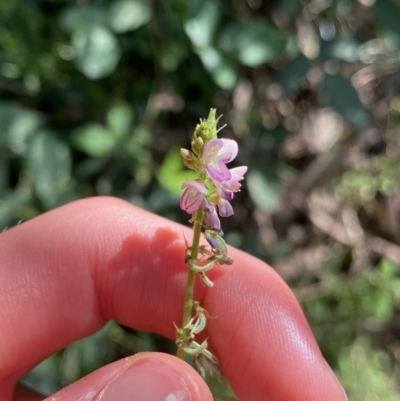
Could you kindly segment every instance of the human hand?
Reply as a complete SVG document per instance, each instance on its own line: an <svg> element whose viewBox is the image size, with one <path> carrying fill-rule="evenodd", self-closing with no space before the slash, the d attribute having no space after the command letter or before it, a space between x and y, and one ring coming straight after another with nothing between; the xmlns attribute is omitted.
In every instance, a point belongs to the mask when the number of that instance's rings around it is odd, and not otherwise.
<svg viewBox="0 0 400 401"><path fill-rule="evenodd" d="M44 399L15 384L19 378L46 357L73 342L97 331L111 318L139 330L156 332L170 338L176 337L173 322L180 322L182 306L186 284L187 267L184 262L184 231L189 238L189 229L144 211L121 200L109 198L93 198L71 203L0 234L0 401L34 401ZM238 250L230 249L229 254L235 262L232 266L217 266L210 275L215 284L211 290L197 282L196 296L214 319L208 319L207 330L211 349L219 359L221 368L241 401L345 401L346 397L339 383L323 358L301 309L290 290L274 271L264 263ZM157 353L142 353L111 364L100 369L48 398L54 401L135 401L212 401L212 396L203 380L188 364L170 355Z"/></svg>

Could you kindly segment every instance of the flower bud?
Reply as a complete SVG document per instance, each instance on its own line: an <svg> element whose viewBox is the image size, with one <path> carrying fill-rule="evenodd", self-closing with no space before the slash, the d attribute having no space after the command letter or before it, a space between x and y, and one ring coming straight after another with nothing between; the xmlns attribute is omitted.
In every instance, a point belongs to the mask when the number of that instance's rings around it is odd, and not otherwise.
<svg viewBox="0 0 400 401"><path fill-rule="evenodd" d="M181 157L185 160L190 160L194 157L192 153L189 150L182 148L180 150Z"/></svg>
<svg viewBox="0 0 400 401"><path fill-rule="evenodd" d="M193 153L186 149L183 149L183 147L180 151L181 156L186 167L187 167L193 170L196 170L196 167L198 163L198 161L196 157Z"/></svg>
<svg viewBox="0 0 400 401"><path fill-rule="evenodd" d="M211 108L208 117L206 120L202 120L201 123L196 126L195 132L195 136L202 138L204 142L217 138L217 134L219 130L223 128L217 129L217 125L219 120L221 116L216 118L216 110Z"/></svg>
<svg viewBox="0 0 400 401"><path fill-rule="evenodd" d="M192 149L198 156L202 155L204 146L204 142L202 138L200 137L196 137L192 142Z"/></svg>

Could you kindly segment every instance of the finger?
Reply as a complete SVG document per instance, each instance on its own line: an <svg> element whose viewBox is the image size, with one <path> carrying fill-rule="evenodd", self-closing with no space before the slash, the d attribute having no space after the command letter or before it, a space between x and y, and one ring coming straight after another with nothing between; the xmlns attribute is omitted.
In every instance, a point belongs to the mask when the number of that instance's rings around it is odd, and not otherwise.
<svg viewBox="0 0 400 401"><path fill-rule="evenodd" d="M142 353L106 366L89 375L48 398L47 400L68 401L84 400L89 401L213 401L212 395L206 384L196 371L185 362L168 354L154 353ZM17 391L12 401L36 401L38 398L26 398Z"/></svg>
<svg viewBox="0 0 400 401"><path fill-rule="evenodd" d="M347 399L344 391L321 354L301 309L290 290L276 275L272 270L260 261L240 252L234 252L234 268L219 278L212 290L207 293L204 306L212 318L208 321L208 334L217 353L220 358L222 371L230 380L240 400L290 400L303 401L318 400L343 401Z"/></svg>
<svg viewBox="0 0 400 401"><path fill-rule="evenodd" d="M0 303L6 306L0 310L0 317L8 329L0 333L0 377L14 379L44 357L77 339L86 336L99 329L107 319L115 318L122 323L141 330L154 331L172 338L174 334L173 322L180 322L187 273L183 261L184 243L181 226L147 213L124 202L107 198L97 198L73 203L16 227L0 236L0 259L4 291L0 295ZM281 400L298 400L298 391L303 391L307 385L308 400L318 400L322 388L337 389L324 397L327 401L342 400L337 396L340 389L325 364L298 305L284 283L262 262L234 250L230 254L237 261L228 268L217 268L212 271L217 286L206 293L204 287L199 287L197 298L204 298L211 315L219 318L210 320L209 330L222 365L236 390L246 400L264 399L269 393L282 395ZM320 382L316 390L309 386L318 370ZM250 349L258 349L256 361L248 359ZM254 331L251 342L245 340L248 331ZM253 299L255 308L249 308L248 299ZM260 300L251 296L253 287ZM270 376L277 380L277 385L272 384ZM298 373L286 376L295 369ZM227 318L221 317L228 311ZM242 381L241 372L246 374ZM287 371L289 365L294 367Z"/></svg>

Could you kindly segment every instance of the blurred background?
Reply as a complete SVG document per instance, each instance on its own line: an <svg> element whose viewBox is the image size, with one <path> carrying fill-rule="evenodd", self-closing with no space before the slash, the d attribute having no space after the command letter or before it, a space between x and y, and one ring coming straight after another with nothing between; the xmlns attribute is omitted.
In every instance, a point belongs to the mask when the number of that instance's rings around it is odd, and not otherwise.
<svg viewBox="0 0 400 401"><path fill-rule="evenodd" d="M242 192L235 197L235 215L223 222L227 241L271 264L292 288L301 303L324 354L345 387L351 401L400 401L400 138L400 0L190 0L151 1L139 0L9 0L0 2L0 231L73 200L96 195L113 195L186 225L188 216L179 209L180 186L187 176L177 149L188 146L194 127L214 106L223 117L224 136L238 140L241 149L236 164L250 166ZM71 345L42 363L27 376L24 382L47 394L116 359L143 350L174 351L174 343L148 333L139 333L111 322L99 334Z"/></svg>

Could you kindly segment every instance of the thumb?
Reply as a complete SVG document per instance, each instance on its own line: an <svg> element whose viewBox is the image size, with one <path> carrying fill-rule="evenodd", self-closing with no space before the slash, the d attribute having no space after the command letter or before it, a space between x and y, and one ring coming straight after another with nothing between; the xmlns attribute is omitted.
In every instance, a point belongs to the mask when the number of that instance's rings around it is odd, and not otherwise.
<svg viewBox="0 0 400 401"><path fill-rule="evenodd" d="M46 401L54 400L61 401L74 401L78 400L93 401L194 401L212 401L213 398L205 382L192 367L185 362L171 355L159 353L141 353L106 366L89 375L46 399Z"/></svg>

